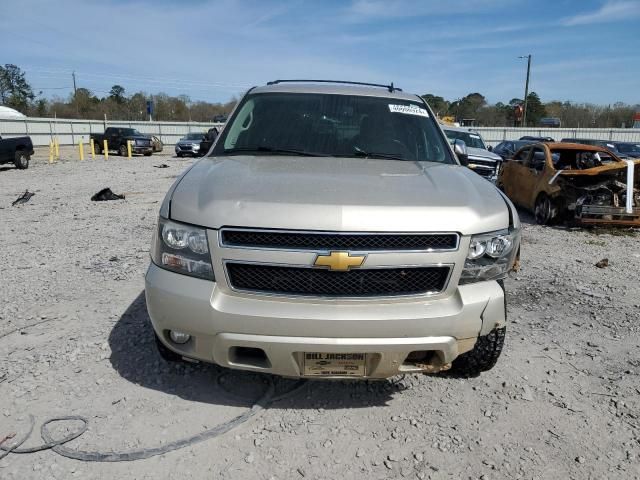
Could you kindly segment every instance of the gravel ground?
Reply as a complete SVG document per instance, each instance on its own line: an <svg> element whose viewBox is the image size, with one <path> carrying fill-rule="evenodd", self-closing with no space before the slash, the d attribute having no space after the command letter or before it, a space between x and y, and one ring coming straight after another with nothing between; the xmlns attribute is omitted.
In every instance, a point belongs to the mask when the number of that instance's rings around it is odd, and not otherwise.
<svg viewBox="0 0 640 480"><path fill-rule="evenodd" d="M510 321L505 351L494 370L472 380L422 375L377 382L309 382L298 392L274 403L244 424L221 437L149 459L122 463L89 463L68 459L49 451L26 455L11 454L0 461L0 479L138 478L349 479L417 478L422 479L639 478L640 345L640 251L637 236L536 226L525 213L521 271L507 282ZM158 446L217 425L245 411L267 389L266 378L207 365L166 365L155 351L144 302L143 277L148 261L149 242L161 199L174 178L191 162L166 155L80 162L73 160L47 166L43 149L26 172L0 166L0 261L3 265L0 298L0 440L11 432L24 433L29 428L29 415L36 417L36 429L26 445L39 444L39 426L48 416L83 415L89 419L89 431L66 445L76 449L108 451ZM107 185L116 193L126 193L126 201L90 202L91 195ZM27 188L36 194L27 204L11 207L11 202ZM279 392L295 386L291 380L273 379ZM606 256L609 266L599 269L594 264ZM75 151L63 148L62 157L73 158ZM153 168L163 162L170 168Z"/></svg>

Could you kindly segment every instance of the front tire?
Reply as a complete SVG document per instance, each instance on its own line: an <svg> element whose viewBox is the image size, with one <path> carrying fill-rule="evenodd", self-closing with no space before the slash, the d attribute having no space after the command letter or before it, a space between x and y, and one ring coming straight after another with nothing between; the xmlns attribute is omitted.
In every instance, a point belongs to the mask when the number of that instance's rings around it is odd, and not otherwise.
<svg viewBox="0 0 640 480"><path fill-rule="evenodd" d="M95 154L99 155L102 153L102 149L100 143L98 142L94 142L94 150Z"/></svg>
<svg viewBox="0 0 640 480"><path fill-rule="evenodd" d="M128 153L126 145L120 145L119 150L119 155L125 157L123 156L127 156Z"/></svg>
<svg viewBox="0 0 640 480"><path fill-rule="evenodd" d="M554 223L558 215L558 208L550 197L543 193L538 196L535 203L534 210L535 222L541 225L550 225Z"/></svg>
<svg viewBox="0 0 640 480"><path fill-rule="evenodd" d="M14 163L17 169L27 169L29 165L30 158L31 157L25 153L27 152L21 151L16 151L14 159Z"/></svg>
<svg viewBox="0 0 640 480"><path fill-rule="evenodd" d="M487 335L478 337L475 345L473 349L458 356L452 363L451 374L464 377L473 377L491 369L495 366L503 348L506 331L506 327L496 328Z"/></svg>

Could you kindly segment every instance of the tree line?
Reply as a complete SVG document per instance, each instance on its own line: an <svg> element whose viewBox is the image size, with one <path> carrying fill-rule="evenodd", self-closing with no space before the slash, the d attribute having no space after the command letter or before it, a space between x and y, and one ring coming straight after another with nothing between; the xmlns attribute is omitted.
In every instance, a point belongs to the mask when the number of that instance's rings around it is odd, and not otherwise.
<svg viewBox="0 0 640 480"><path fill-rule="evenodd" d="M79 88L66 98L54 97L50 99L42 97L42 92L36 95L21 69L15 65L7 64L0 67L0 103L15 109L29 116L92 119L102 119L106 113L108 119L140 121L148 119L147 101L153 101L153 119L163 121L212 121L215 116L228 114L238 100L233 98L227 103L193 102L187 95L173 96L164 93L152 94L137 92L129 95L123 86L115 84L105 96L99 97L86 88ZM538 126L541 119L551 117L560 119L562 126L570 128L583 127L612 128L631 127L634 113L640 109L640 105L631 105L620 102L605 106L588 103L578 103L567 101L551 101L543 103L536 92L530 92L527 98L527 126ZM478 126L521 126L516 116L516 106L525 104L522 98L513 98L508 103L498 102L490 105L483 95L476 92L459 99L451 101L432 94L426 94L422 96L441 119L469 123Z"/></svg>
<svg viewBox="0 0 640 480"><path fill-rule="evenodd" d="M112 120L128 120L133 121L148 120L147 102L152 101L153 119L160 121L178 121L211 122L216 116L229 114L237 101L234 97L227 103L213 103L202 101L192 101L187 95L171 96L165 93L150 94L143 92L136 92L130 95L122 85L113 85L107 95L101 97L86 88L78 88L66 98L56 97L49 99L35 94L23 71L15 65L7 64L0 67L0 104L13 108L28 116L39 117L53 117L79 119L103 119L105 115Z"/></svg>
<svg viewBox="0 0 640 480"><path fill-rule="evenodd" d="M527 105L526 126L539 126L542 118L556 118L560 120L562 127L573 128L623 128L632 126L634 113L640 110L640 104L631 105L620 102L605 106L588 103L578 103L567 101L551 101L543 103L536 92L530 92L527 98ZM502 126L506 127L521 126L521 119L516 118L516 107L525 105L522 98L513 98L507 103L498 102L492 105L488 103L483 95L476 92L454 101L449 101L440 96L426 94L422 96L440 118L458 122L471 123L475 126Z"/></svg>

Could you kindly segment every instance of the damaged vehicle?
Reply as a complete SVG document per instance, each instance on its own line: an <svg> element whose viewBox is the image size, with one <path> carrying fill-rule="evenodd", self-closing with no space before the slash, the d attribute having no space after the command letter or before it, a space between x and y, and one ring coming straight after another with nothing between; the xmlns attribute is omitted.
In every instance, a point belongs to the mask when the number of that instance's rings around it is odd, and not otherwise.
<svg viewBox="0 0 640 480"><path fill-rule="evenodd" d="M564 220L583 225L595 224L640 226L640 160L622 160L604 147L565 143L539 143L526 146L515 153L513 158L504 163L497 185L515 204L533 212L538 224L553 224Z"/></svg>
<svg viewBox="0 0 640 480"><path fill-rule="evenodd" d="M456 127L445 125L441 126L450 143L456 142L456 140L465 142L468 158L468 167L481 176L495 184L502 161L502 157L487 147L484 141L478 132L472 129L463 127Z"/></svg>
<svg viewBox="0 0 640 480"><path fill-rule="evenodd" d="M496 364L504 343L507 321L504 279L514 267L520 246L520 222L516 209L501 191L465 166L466 154L463 141L450 146L428 104L418 95L406 93L394 86L330 81L279 80L248 90L208 153L178 178L163 200L152 244L150 265L146 275L146 302L160 356L166 359L210 362L226 367L291 377L381 379L404 373L431 373L448 370L464 376L486 372Z"/></svg>

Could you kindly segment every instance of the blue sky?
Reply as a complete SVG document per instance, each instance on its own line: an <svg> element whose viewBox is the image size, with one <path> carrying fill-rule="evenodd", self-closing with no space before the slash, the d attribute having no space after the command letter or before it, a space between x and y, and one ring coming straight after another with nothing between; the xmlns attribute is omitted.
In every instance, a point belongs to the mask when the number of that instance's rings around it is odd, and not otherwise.
<svg viewBox="0 0 640 480"><path fill-rule="evenodd" d="M47 96L67 96L71 91L71 72L76 70L78 85L103 96L114 83L123 85L129 95L137 91L189 95L193 100L224 101L241 94L247 87L278 78L344 79L395 84L416 94L433 93L452 100L476 91L485 95L491 103L523 96L526 62L517 56L533 54L531 86L545 101L557 99L608 104L618 101L640 104L640 0L353 0L349 1L194 0L173 1L165 0L2 0L0 23L0 63L14 63L24 69L31 84Z"/></svg>

